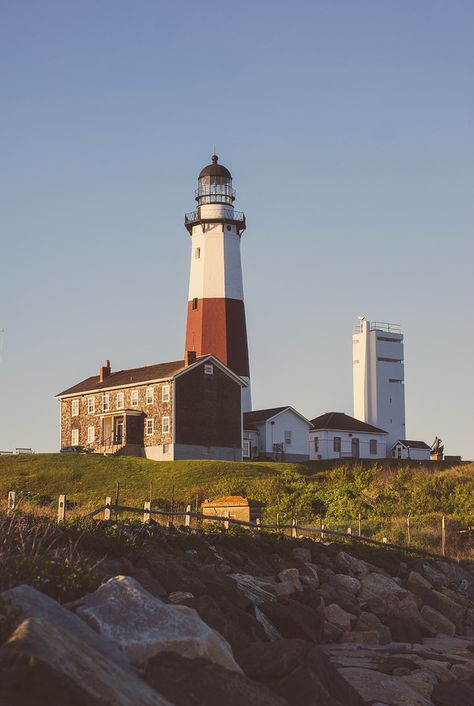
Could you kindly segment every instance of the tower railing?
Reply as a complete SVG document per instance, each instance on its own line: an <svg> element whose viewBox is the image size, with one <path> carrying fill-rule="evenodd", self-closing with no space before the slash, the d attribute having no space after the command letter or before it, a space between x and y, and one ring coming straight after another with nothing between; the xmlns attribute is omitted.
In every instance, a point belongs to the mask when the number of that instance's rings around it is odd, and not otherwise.
<svg viewBox="0 0 474 706"><path fill-rule="evenodd" d="M236 211L232 208L233 209L224 209L219 216L212 216L211 220L228 220L231 222L236 222L240 223L245 224L245 214L240 211ZM205 218L201 219L198 209L194 211L185 214L185 223L186 225L200 222L202 220L210 220Z"/></svg>

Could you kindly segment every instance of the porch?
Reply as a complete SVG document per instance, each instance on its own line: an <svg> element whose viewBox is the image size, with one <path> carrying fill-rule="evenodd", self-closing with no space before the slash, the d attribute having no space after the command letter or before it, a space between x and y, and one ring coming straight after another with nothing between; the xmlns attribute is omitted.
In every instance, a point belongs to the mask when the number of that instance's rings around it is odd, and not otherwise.
<svg viewBox="0 0 474 706"><path fill-rule="evenodd" d="M144 447L144 421L143 423L144 412L137 410L125 409L112 412L102 413L98 415L100 419L100 441L98 447L95 452L109 455L126 454L141 455L140 452Z"/></svg>

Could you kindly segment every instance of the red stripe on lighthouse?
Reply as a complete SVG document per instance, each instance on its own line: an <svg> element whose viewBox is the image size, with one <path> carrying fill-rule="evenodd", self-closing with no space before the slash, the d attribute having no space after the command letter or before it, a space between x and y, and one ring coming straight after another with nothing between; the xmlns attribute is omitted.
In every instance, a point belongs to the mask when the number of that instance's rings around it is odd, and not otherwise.
<svg viewBox="0 0 474 706"><path fill-rule="evenodd" d="M208 298L189 301L188 308L186 338L186 350L195 350L198 356L212 354L218 358L239 376L249 377L249 361L244 303L242 300L221 298Z"/></svg>

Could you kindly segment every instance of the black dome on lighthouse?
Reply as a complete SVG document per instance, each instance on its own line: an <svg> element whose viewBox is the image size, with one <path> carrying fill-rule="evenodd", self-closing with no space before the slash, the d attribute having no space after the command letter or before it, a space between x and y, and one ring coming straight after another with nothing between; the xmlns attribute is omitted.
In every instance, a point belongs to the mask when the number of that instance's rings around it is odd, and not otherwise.
<svg viewBox="0 0 474 706"><path fill-rule="evenodd" d="M218 164L218 156L213 154L212 159L212 163L204 167L201 171L199 175L199 179L206 177L223 177L228 179L232 179L231 173L227 168L220 164Z"/></svg>

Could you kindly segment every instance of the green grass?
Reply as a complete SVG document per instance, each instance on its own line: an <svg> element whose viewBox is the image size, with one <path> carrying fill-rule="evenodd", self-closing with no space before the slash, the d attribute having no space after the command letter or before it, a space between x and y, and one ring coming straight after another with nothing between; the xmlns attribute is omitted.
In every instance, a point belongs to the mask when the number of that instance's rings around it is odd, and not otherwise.
<svg viewBox="0 0 474 706"><path fill-rule="evenodd" d="M49 498L55 502L60 493L66 493L69 500L85 507L103 504L105 496L114 496L116 483L120 483L120 500L125 503L142 505L150 496L150 488L152 498L171 501L174 492L175 501L183 503L194 502L197 493L200 501L219 492L235 492L231 489L246 491L254 486L260 480L277 477L283 473L294 476L310 470L297 464L269 463L245 463L195 460L160 462L129 456L111 458L97 455L36 454L32 455L0 457L0 499L6 499L9 490L14 490L36 501Z"/></svg>

